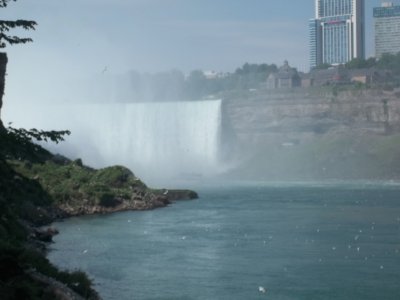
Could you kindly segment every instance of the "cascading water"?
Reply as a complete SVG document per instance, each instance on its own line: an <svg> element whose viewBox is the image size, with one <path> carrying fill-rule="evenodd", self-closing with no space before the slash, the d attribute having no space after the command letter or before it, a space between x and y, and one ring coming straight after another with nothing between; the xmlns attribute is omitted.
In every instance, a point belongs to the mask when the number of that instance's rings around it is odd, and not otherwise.
<svg viewBox="0 0 400 300"><path fill-rule="evenodd" d="M108 165L121 164L129 167L139 176L151 183L169 179L195 176L196 177L215 174L219 168L219 157L221 122L221 99L211 101L179 102L144 103L114 104L60 105L47 105L43 107L26 107L19 109L15 107L6 111L6 119L13 122L15 127L36 128L51 130L69 129L72 134L66 141L56 146L50 146L52 151L74 158L82 158L84 163L96 167L103 167ZM27 112L22 117L21 111Z"/></svg>

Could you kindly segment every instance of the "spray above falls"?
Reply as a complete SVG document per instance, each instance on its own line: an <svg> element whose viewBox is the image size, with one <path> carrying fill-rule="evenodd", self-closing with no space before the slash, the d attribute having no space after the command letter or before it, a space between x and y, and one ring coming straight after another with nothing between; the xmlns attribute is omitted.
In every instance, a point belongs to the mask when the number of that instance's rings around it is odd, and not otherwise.
<svg viewBox="0 0 400 300"><path fill-rule="evenodd" d="M7 120L14 122L14 126L19 127L61 130L66 128L73 133L67 140L59 145L50 146L51 150L72 158L82 158L85 164L96 167L118 164L125 165L145 180L158 182L164 179L184 178L193 176L197 177L211 175L218 173L221 129L221 100L208 101L145 103L114 104L48 105L41 107L36 106L29 108L23 107L29 114L22 117L16 108L7 111Z"/></svg>

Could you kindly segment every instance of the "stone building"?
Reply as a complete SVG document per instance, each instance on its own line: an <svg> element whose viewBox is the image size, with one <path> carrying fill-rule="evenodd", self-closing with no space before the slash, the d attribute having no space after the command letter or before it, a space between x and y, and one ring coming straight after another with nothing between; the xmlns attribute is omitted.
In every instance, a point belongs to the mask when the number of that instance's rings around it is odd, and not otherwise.
<svg viewBox="0 0 400 300"><path fill-rule="evenodd" d="M280 89L298 87L301 85L301 80L296 68L291 68L288 62L289 61L285 61L283 66L280 67L276 73L271 73L267 79L267 88L270 89Z"/></svg>

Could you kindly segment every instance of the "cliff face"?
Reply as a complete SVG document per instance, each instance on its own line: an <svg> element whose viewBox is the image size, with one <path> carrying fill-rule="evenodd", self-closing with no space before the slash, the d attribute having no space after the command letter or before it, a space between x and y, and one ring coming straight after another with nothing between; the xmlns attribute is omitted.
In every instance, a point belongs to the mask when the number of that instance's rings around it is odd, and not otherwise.
<svg viewBox="0 0 400 300"><path fill-rule="evenodd" d="M367 90L352 92L342 92L335 96L327 94L315 96L300 90L298 93L276 94L255 97L243 100L238 99L225 101L226 113L225 117L229 118L232 127L241 143L262 143L264 139L274 137L284 142L291 139L306 139L329 133L338 133L351 132L378 134L400 131L400 98L394 93L385 93L381 91Z"/></svg>
<svg viewBox="0 0 400 300"><path fill-rule="evenodd" d="M396 153L397 137L400 133L400 100L399 93L373 90L354 90L330 93L308 91L300 89L285 93L270 93L266 91L251 95L243 99L225 99L225 114L236 136L238 149L236 156L241 159L240 169L242 176L247 170L249 174L256 169L254 176L262 176L269 174L284 179L288 176L303 179L306 172L309 178L323 176L339 178L345 177L351 173L353 178L385 178L400 177L400 171L385 172L386 165L381 167L379 174L372 174L372 166L368 155L374 156L377 161L391 157L397 164ZM374 149L373 143L382 145L381 150ZM338 161L348 161L341 168ZM371 168L359 168L363 163ZM354 169L349 172L350 167Z"/></svg>

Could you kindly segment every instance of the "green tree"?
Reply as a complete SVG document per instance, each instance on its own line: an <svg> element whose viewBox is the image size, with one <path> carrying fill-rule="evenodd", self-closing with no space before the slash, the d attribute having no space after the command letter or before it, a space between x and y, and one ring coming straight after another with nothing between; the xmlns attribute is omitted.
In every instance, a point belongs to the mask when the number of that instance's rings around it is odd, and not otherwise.
<svg viewBox="0 0 400 300"><path fill-rule="evenodd" d="M277 72L278 68L275 64L267 65L269 64L252 64L246 63L240 68L236 69L235 73L232 75L235 79L236 83L236 88L240 89L259 88L260 84L265 83L268 77L272 73Z"/></svg>
<svg viewBox="0 0 400 300"><path fill-rule="evenodd" d="M345 67L348 69L357 69L370 68L375 66L376 64L376 59L372 57L371 58L365 59L359 58L355 58L345 64Z"/></svg>
<svg viewBox="0 0 400 300"><path fill-rule="evenodd" d="M382 69L391 70L394 74L399 75L400 73L400 52L396 54L384 53L378 61L377 63L377 67Z"/></svg>
<svg viewBox="0 0 400 300"><path fill-rule="evenodd" d="M322 70L327 69L331 67L332 67L332 65L328 63L324 63L320 64L313 68L317 70Z"/></svg>
<svg viewBox="0 0 400 300"><path fill-rule="evenodd" d="M186 81L185 91L185 95L190 99L196 99L196 100L200 99L207 94L206 88L207 84L207 79L204 74L201 70L193 70L189 75Z"/></svg>
<svg viewBox="0 0 400 300"><path fill-rule="evenodd" d="M16 36L10 35L9 32L14 29L34 30L37 24L35 21L27 20L16 20L12 21L6 20L0 20L0 48L5 48L7 45L24 44L28 42L32 42L32 38L23 38ZM6 68L8 60L6 52L0 52L0 113L3 102L3 98L5 86L5 82ZM6 8L9 2L14 2L17 0L0 0L0 8ZM2 123L0 114L0 132L5 130L5 129Z"/></svg>

